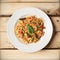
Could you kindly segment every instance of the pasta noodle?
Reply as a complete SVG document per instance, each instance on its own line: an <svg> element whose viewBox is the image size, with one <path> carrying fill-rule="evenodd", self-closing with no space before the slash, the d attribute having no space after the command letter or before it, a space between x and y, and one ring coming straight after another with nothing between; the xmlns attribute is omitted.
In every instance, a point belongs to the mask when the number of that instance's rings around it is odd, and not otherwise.
<svg viewBox="0 0 60 60"><path fill-rule="evenodd" d="M20 18L17 22L15 26L15 30L14 28L15 32L15 33L18 39L20 40L20 38L21 38L23 42L27 44L34 43L35 43L40 40L40 39L44 34L44 30L42 30L46 27L44 27L44 23L43 20L34 16L30 16L25 18Z"/></svg>

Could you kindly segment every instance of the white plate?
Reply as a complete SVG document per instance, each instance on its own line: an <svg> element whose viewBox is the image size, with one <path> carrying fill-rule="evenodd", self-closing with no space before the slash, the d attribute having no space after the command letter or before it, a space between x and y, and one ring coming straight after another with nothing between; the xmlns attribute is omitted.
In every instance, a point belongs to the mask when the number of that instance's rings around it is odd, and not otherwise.
<svg viewBox="0 0 60 60"><path fill-rule="evenodd" d="M52 24L50 19L44 12L39 9L32 7L27 7L16 11L11 17L9 20L7 30L10 41L15 47L16 48L20 50L25 52L29 52L29 53L38 51L42 49L48 44L51 39L53 31L53 29ZM37 17L42 18L44 22L44 27L45 25L46 29L44 29L45 33L43 37L36 43L34 45L34 43L26 45L20 42L16 37L14 32L14 28L16 23L19 18L27 16L32 16L30 15L35 15Z"/></svg>

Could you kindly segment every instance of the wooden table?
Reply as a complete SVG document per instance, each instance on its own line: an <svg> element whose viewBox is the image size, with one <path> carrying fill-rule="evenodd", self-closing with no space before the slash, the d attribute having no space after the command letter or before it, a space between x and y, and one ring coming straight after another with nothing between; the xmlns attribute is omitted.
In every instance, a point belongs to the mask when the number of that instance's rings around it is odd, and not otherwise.
<svg viewBox="0 0 60 60"><path fill-rule="evenodd" d="M59 60L60 58L60 9L59 0L0 0L0 60ZM31 6L36 7L46 12L51 19L51 20L53 24L54 31L53 36L51 39L50 43L42 50L38 52L29 54L30 53L25 53L18 50L11 44L8 38L7 33L7 24L9 19L13 12L24 7L26 7L27 6Z"/></svg>

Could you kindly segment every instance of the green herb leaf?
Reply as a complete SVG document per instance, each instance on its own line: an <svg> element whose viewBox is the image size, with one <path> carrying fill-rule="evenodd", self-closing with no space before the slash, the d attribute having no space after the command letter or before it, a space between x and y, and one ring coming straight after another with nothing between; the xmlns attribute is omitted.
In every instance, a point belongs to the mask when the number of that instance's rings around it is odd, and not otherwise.
<svg viewBox="0 0 60 60"><path fill-rule="evenodd" d="M32 34L33 32L34 34L34 30L32 26L27 25L28 31L28 32Z"/></svg>

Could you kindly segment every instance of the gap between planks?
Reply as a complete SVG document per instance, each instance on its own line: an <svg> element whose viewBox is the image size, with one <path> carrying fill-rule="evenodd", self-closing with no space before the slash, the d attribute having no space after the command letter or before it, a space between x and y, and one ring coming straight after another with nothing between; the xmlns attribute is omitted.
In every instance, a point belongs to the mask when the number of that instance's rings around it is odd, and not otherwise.
<svg viewBox="0 0 60 60"><path fill-rule="evenodd" d="M16 48L0 48L0 50L19 50ZM41 50L60 50L60 48L44 48Z"/></svg>
<svg viewBox="0 0 60 60"><path fill-rule="evenodd" d="M59 1L55 2L46 2L44 1L45 2L40 1L42 2L31 1L27 2L29 1L22 1L24 2L20 1L22 2L0 2L1 3L59 3Z"/></svg>
<svg viewBox="0 0 60 60"><path fill-rule="evenodd" d="M0 2L3 3L1 2L6 3L12 3L13 2L14 3L19 2L17 3L22 2L48 2L46 3L50 2L53 3L51 2L55 3L53 2L59 2L59 0L1 0Z"/></svg>
<svg viewBox="0 0 60 60"><path fill-rule="evenodd" d="M13 14L9 15L0 15L0 17L11 17L12 15ZM47 16L54 17L60 17L60 15L49 15Z"/></svg>

